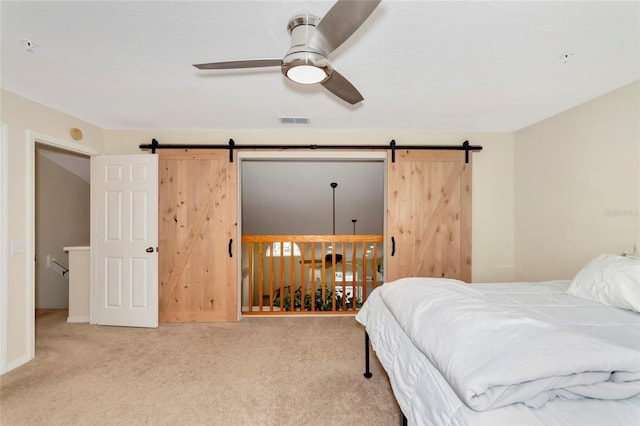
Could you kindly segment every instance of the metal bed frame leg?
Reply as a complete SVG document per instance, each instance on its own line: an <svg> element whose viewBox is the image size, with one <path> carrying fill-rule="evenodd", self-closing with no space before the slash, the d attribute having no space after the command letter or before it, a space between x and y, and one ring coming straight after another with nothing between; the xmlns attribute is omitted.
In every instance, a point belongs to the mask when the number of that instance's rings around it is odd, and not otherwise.
<svg viewBox="0 0 640 426"><path fill-rule="evenodd" d="M368 334L365 329L365 370L364 377L368 379L372 377L372 374L370 370L370 357L369 342L369 338Z"/></svg>
<svg viewBox="0 0 640 426"><path fill-rule="evenodd" d="M372 374L370 370L370 354L369 335L365 329L365 370L364 377L368 379L372 377ZM402 416L401 425L404 426L408 426L408 421L406 416L401 412Z"/></svg>

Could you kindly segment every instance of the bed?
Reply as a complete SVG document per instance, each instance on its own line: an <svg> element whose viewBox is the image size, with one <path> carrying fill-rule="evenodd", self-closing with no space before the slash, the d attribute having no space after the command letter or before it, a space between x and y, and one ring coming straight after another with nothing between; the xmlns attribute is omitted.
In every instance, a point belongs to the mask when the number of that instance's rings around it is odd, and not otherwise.
<svg viewBox="0 0 640 426"><path fill-rule="evenodd" d="M466 284L458 280L431 278L406 278L385 284L372 292L355 318L365 327L367 356L365 376L369 376L368 340L387 374L406 423L416 425L640 425L640 269L640 260L606 254L591 261L572 280L529 283L498 283Z"/></svg>

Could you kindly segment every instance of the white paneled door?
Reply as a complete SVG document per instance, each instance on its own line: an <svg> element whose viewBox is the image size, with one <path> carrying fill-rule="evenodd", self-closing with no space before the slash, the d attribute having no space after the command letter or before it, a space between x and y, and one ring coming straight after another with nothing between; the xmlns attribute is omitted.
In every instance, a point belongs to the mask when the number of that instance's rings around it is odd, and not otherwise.
<svg viewBox="0 0 640 426"><path fill-rule="evenodd" d="M95 156L91 158L92 188L93 198L92 217L95 278L92 306L96 311L92 318L93 322L103 325L142 327L158 327L158 157L154 154L137 154L133 155L117 155Z"/></svg>

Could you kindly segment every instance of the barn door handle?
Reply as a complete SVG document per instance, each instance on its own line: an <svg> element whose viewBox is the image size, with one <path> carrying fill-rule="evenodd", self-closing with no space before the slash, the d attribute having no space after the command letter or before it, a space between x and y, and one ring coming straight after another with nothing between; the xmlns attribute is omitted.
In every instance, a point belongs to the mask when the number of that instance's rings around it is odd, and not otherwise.
<svg viewBox="0 0 640 426"><path fill-rule="evenodd" d="M391 239L392 245L391 256L394 256L395 254L395 239L392 235Z"/></svg>
<svg viewBox="0 0 640 426"><path fill-rule="evenodd" d="M229 256L232 257L233 257L232 251L232 247L233 239L230 239L229 244L228 250L229 252Z"/></svg>

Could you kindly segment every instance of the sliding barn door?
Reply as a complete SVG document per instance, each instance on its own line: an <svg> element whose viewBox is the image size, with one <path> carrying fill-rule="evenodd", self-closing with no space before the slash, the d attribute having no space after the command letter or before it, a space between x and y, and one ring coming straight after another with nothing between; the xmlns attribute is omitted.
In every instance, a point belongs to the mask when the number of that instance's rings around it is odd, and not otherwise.
<svg viewBox="0 0 640 426"><path fill-rule="evenodd" d="M238 253L236 209L236 162L230 162L228 150L161 150L159 165L159 317L161 322L199 322L234 321L238 320L237 303L237 280L236 257Z"/></svg>
<svg viewBox="0 0 640 426"><path fill-rule="evenodd" d="M465 164L465 153L461 151L405 151L396 151L395 162L391 162L390 154L387 163L388 182L387 231L385 280L388 282L403 277L439 277L456 278L470 283L471 277L471 163Z"/></svg>

